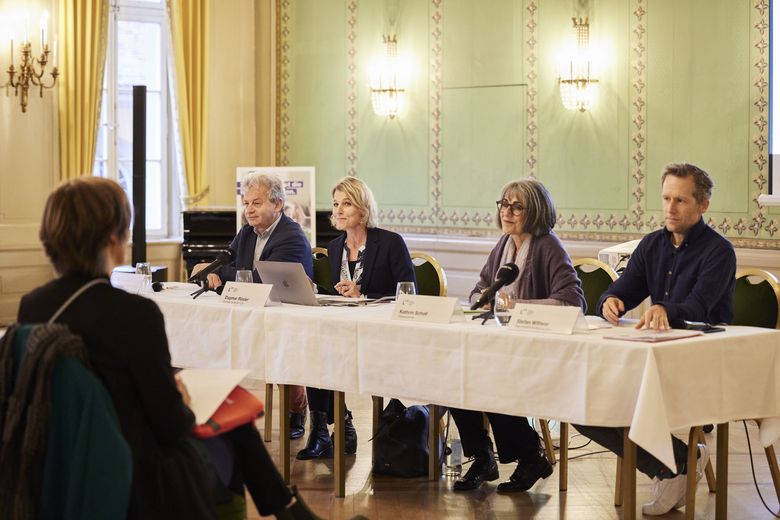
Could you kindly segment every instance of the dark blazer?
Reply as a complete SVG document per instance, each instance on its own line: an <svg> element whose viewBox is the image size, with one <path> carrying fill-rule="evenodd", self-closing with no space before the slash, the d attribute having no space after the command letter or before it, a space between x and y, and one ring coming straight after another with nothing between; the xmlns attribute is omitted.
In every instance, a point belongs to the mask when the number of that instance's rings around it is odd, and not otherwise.
<svg viewBox="0 0 780 520"><path fill-rule="evenodd" d="M416 283L414 268L407 248L403 239L399 234L379 228L368 228L360 292L370 298L376 298L395 295L397 283L401 281L410 281ZM330 242L327 247L331 271L331 280L336 284L340 279L340 273L342 258L346 237L345 233Z"/></svg>
<svg viewBox="0 0 780 520"><path fill-rule="evenodd" d="M259 260L264 261L295 262L302 264L307 275L312 279L314 275L311 246L305 233L297 223L282 213L280 220L266 243ZM257 235L249 224L243 226L229 246L237 254L231 264L221 267L214 272L225 282L235 280L237 270L244 269L253 271L253 279L255 283L261 283L260 276L254 268L254 252L257 241Z"/></svg>
<svg viewBox="0 0 780 520"><path fill-rule="evenodd" d="M212 518L213 510L209 496L192 496L192 478L202 480L194 489L208 489L202 460L188 441L194 422L193 414L184 404L175 384L162 313L153 301L112 287L108 284L99 284L90 288L76 299L57 320L83 339L91 367L106 387L114 403L122 432L131 449L133 461L133 480L128 518ZM18 315L19 323L37 323L47 321L67 298L92 277L65 276L38 288L22 298Z"/></svg>

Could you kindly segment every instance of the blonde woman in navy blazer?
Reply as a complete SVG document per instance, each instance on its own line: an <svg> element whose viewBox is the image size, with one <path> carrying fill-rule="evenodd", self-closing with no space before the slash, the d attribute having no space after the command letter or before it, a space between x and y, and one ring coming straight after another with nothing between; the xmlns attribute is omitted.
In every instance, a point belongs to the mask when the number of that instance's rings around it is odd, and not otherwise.
<svg viewBox="0 0 780 520"><path fill-rule="evenodd" d="M416 282L414 268L407 248L401 236L396 233L376 227L377 207L373 194L364 181L354 177L344 177L332 188L333 204L331 222L334 227L345 233L329 243L327 248L332 280L338 280L333 289L335 293L350 297L364 297L374 298L395 295L397 283L403 281ZM328 424L333 423L333 400L331 391L307 387L307 393L311 415L311 429L306 447L297 453L297 458L302 460L332 457L333 443L328 431ZM345 418L345 448L347 453L356 453L357 437L352 422L351 412L347 411Z"/></svg>

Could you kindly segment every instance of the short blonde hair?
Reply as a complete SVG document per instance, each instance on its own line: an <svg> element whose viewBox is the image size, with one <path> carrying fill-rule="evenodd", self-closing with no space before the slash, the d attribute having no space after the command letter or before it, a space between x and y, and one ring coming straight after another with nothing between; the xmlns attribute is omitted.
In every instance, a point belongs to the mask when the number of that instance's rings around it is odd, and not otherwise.
<svg viewBox="0 0 780 520"><path fill-rule="evenodd" d="M39 236L47 255L58 273L62 275L75 274L97 276L106 274L106 259L104 255L104 249L113 234L123 241L128 238L132 215L128 199L123 190L116 182L98 177L82 177L65 182L55 189L49 196L45 205Z"/></svg>
<svg viewBox="0 0 780 520"><path fill-rule="evenodd" d="M358 210L361 215L361 223L368 228L376 227L378 210L374 196L371 190L365 182L355 177L347 176L338 181L331 191L333 197L336 191L340 191L345 194L347 200ZM335 228L333 216L330 217L331 223Z"/></svg>

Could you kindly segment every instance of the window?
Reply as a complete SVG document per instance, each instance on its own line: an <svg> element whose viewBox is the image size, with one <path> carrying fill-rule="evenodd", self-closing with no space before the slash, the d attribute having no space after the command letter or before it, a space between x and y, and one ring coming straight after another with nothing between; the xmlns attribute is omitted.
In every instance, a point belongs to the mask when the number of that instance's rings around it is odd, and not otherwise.
<svg viewBox="0 0 780 520"><path fill-rule="evenodd" d="M146 154L146 218L147 238L164 238L178 233L178 181L178 172L173 159L172 144L168 137L173 124L169 102L167 65L168 59L169 33L164 0L112 0L108 31L108 42L100 122L94 169L95 175L115 179L132 199L132 89L134 85L145 85L147 89Z"/></svg>

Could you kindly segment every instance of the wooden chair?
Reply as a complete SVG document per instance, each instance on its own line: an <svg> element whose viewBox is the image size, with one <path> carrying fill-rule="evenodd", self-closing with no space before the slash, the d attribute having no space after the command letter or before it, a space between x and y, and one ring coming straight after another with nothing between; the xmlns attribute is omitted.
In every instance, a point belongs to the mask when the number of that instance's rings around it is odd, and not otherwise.
<svg viewBox="0 0 780 520"><path fill-rule="evenodd" d="M744 269L736 272L736 281L733 304L734 316L730 324L748 326L780 329L780 284L777 277L766 271L758 269ZM773 445L764 449L766 455L776 494L780 501L780 472L775 451Z"/></svg>
<svg viewBox="0 0 780 520"><path fill-rule="evenodd" d="M419 252L411 252L410 255L414 266L417 283L418 293L422 295L437 296L447 296L447 280L445 272L438 261L433 257L425 253Z"/></svg>
<svg viewBox="0 0 780 520"><path fill-rule="evenodd" d="M596 259L592 258L580 258L573 260L573 265L578 276L581 282L587 305L587 309L586 314L595 316L599 315L598 303L601 296L607 289L611 283L615 281L618 277L617 273L607 264Z"/></svg>

